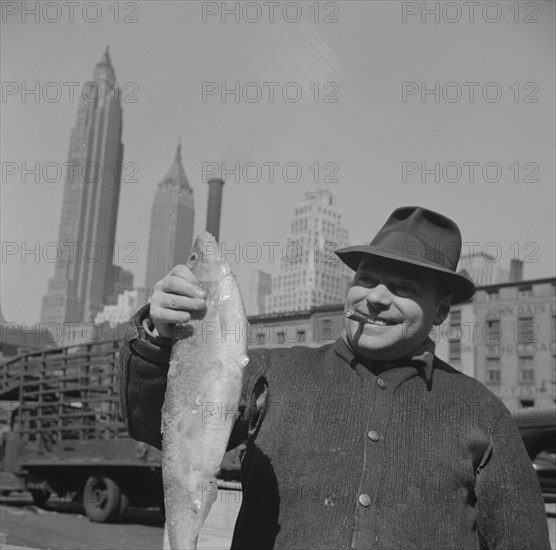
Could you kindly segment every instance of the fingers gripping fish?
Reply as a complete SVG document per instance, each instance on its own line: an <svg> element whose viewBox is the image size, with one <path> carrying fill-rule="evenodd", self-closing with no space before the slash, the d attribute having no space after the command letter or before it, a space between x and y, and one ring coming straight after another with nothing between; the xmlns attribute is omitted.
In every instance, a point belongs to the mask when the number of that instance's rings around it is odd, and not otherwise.
<svg viewBox="0 0 556 550"><path fill-rule="evenodd" d="M221 259L215 239L206 231L196 239L187 265L207 292L206 310L186 324L175 327L165 400L162 411L162 432L163 436L162 467L166 516L164 549L196 549L198 536L217 494L216 479L230 435L241 390L243 369L247 365L246 316L238 285L228 263Z"/></svg>

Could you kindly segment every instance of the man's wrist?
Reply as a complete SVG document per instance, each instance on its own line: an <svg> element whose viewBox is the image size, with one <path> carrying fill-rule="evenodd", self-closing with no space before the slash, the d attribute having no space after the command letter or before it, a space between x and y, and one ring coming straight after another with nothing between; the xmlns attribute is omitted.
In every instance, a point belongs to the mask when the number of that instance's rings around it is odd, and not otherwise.
<svg viewBox="0 0 556 550"><path fill-rule="evenodd" d="M171 355L172 343L172 338L165 338L154 331L154 324L150 316L150 309L149 304L145 304L133 317L128 326L125 339L132 350L146 361L160 365L168 363Z"/></svg>
<svg viewBox="0 0 556 550"><path fill-rule="evenodd" d="M148 317L142 320L142 326L149 341L162 348L171 346L172 342L172 338L168 336L164 336L159 333L151 318Z"/></svg>

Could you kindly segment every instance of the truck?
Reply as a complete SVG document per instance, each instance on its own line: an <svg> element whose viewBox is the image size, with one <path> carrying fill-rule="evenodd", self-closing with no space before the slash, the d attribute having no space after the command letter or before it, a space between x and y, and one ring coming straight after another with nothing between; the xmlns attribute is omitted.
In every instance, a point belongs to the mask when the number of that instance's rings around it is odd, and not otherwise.
<svg viewBox="0 0 556 550"><path fill-rule="evenodd" d="M164 512L161 464L161 451L129 437L121 417L119 401L119 339L53 348L19 355L0 364L0 400L2 407L3 425L0 454L0 487L4 495L14 491L29 491L38 506L44 506L51 496L81 501L88 519L97 522L113 522L118 520L130 506L158 506ZM226 455L223 461L219 486L238 490L239 463L237 450Z"/></svg>

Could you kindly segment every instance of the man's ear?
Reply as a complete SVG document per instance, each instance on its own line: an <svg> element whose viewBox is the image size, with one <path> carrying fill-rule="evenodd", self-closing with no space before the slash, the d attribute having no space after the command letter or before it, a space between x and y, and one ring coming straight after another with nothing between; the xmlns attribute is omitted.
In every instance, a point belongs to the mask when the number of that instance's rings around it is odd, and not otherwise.
<svg viewBox="0 0 556 550"><path fill-rule="evenodd" d="M448 295L441 298L437 305L437 312L436 316L434 320L434 325L438 326L442 324L447 317L449 313L451 304L453 297L453 293Z"/></svg>

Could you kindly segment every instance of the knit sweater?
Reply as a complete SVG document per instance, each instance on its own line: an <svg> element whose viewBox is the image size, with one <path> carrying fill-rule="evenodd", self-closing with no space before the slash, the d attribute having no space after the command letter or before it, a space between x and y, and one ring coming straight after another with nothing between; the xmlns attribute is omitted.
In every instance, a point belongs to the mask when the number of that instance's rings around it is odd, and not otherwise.
<svg viewBox="0 0 556 550"><path fill-rule="evenodd" d="M247 443L241 462L243 498L233 537L232 549L456 549L487 548L525 550L550 548L544 506L538 482L514 422L507 408L479 382L460 373L430 353L430 341L414 356L390 364L364 360L341 340L319 348L252 349L229 448ZM148 309L142 309L131 322L121 354L123 413L130 435L160 448L160 409L163 401L170 346L148 337Z"/></svg>

